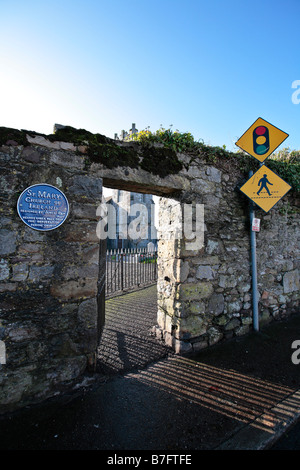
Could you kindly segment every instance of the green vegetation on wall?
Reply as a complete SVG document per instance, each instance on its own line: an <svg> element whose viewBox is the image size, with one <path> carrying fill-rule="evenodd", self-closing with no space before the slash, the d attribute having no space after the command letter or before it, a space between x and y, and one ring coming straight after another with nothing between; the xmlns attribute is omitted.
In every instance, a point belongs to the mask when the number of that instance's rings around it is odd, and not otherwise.
<svg viewBox="0 0 300 470"><path fill-rule="evenodd" d="M275 172L291 185L294 190L300 191L300 150L292 150L292 152L289 148L285 148L277 152L276 152L268 158L268 167Z"/></svg>
<svg viewBox="0 0 300 470"><path fill-rule="evenodd" d="M211 164L230 173L234 171L246 173L251 170L255 171L260 167L257 160L241 151L233 152L228 151L225 146L221 147L204 145L203 141L196 141L191 133L182 133L177 130L161 128L153 133L148 129L132 135L124 145L114 140L100 134L94 134L83 129L76 129L70 126L66 126L57 130L55 134L45 135L31 131L13 129L0 127L0 145L29 145L25 135L41 135L52 142L57 141L69 142L78 147L82 145L87 147L87 155L86 162L88 166L93 162L101 163L110 169L120 166L127 166L131 168L140 168L162 177L172 174L178 174L183 166L178 157L178 153L184 153L189 157L189 161L183 164L187 168L194 163L204 163ZM300 151L284 149L276 152L267 159L267 166L292 186L293 190L300 191Z"/></svg>
<svg viewBox="0 0 300 470"><path fill-rule="evenodd" d="M175 152L181 152L189 154L191 157L190 164L194 161L204 161L226 169L238 169L243 172L256 171L259 167L259 163L255 158L250 156L239 150L236 153L228 151L225 146L221 147L204 145L203 141L196 141L190 133L182 133L177 130L161 128L153 133L148 129L140 132L129 137L145 146L156 143L160 143L166 148L171 149ZM276 173L292 186L293 190L300 191L300 151L292 150L286 148L272 154L267 160L267 164L270 169Z"/></svg>

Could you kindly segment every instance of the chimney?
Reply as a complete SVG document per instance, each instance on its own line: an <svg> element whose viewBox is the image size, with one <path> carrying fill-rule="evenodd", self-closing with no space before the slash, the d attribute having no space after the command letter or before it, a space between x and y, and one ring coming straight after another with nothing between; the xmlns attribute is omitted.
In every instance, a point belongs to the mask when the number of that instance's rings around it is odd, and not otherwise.
<svg viewBox="0 0 300 470"><path fill-rule="evenodd" d="M132 134L136 134L138 131L135 126L136 126L135 123L132 123L131 135Z"/></svg>
<svg viewBox="0 0 300 470"><path fill-rule="evenodd" d="M53 134L54 132L54 134L58 131L56 130L62 129L66 127L65 125L58 124L54 124Z"/></svg>

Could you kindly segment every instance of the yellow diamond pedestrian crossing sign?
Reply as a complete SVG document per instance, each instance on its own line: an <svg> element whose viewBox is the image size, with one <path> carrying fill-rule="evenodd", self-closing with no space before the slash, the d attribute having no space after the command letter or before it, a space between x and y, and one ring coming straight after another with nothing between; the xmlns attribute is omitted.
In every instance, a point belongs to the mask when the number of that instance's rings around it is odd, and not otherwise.
<svg viewBox="0 0 300 470"><path fill-rule="evenodd" d="M291 189L291 186L282 179L275 173L263 164L259 169L240 189L243 193L262 209L266 212L273 208L278 201Z"/></svg>
<svg viewBox="0 0 300 470"><path fill-rule="evenodd" d="M240 138L236 143L237 146L248 153L253 156L261 162L263 162L289 135L261 118L258 118Z"/></svg>

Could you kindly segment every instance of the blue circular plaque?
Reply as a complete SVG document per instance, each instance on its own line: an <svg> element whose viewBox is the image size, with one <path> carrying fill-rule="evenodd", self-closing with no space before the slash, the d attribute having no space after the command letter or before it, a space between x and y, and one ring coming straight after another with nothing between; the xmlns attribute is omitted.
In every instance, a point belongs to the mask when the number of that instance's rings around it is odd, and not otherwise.
<svg viewBox="0 0 300 470"><path fill-rule="evenodd" d="M18 214L24 223L33 229L41 231L48 231L58 228L67 218L69 211L69 205L66 197L62 191L51 185L47 184L36 184L25 189L19 197L17 204L17 208Z"/></svg>

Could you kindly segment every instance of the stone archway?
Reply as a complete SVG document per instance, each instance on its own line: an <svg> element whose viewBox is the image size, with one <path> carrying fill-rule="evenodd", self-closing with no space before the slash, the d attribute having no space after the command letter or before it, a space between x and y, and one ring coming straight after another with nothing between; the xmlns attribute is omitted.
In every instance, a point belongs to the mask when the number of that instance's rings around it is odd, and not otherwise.
<svg viewBox="0 0 300 470"><path fill-rule="evenodd" d="M120 188L125 191L137 192L140 194L150 194L154 193L161 196L163 194L169 196L164 198L164 201L169 201L170 205L165 203L161 205L160 212L160 219L163 223L162 226L162 230L158 238L158 244L160 248L158 251L158 279L162 281L164 278L163 274L164 274L166 268L163 244L162 241L167 228L168 229L169 243L171 243L175 235L172 227L170 225L176 218L171 221L169 217L171 208L171 212L174 212L174 208L171 207L174 203L180 206L180 202L176 201L170 197L176 194L179 199L180 195L180 191L175 188L166 188L153 185L142 184L130 181L121 181L118 179L109 179L103 178L103 187L109 187L113 189ZM101 263L101 257L100 255L100 265L99 278L103 279L98 281L98 299L99 297L99 287L103 294L104 259L104 256ZM157 335L161 337L166 341L165 330L164 326L160 327L161 321L161 316L158 312L156 321L157 325ZM98 304L98 314L103 320L105 317L105 302L103 301ZM179 353L179 348L174 345L171 341L167 341L169 346L170 345ZM160 294L158 302L162 304L160 308L165 308ZM176 282L180 282L180 273L177 271L176 278ZM104 246L103 241L100 241L100 254L101 252L101 246ZM170 265L170 259L168 259L168 265ZM126 177L129 173L125 171ZM175 252L171 255L175 257ZM108 236L105 232L104 236ZM175 262L174 265L179 263ZM174 281L173 275L172 280ZM99 310L99 305L101 306Z"/></svg>

